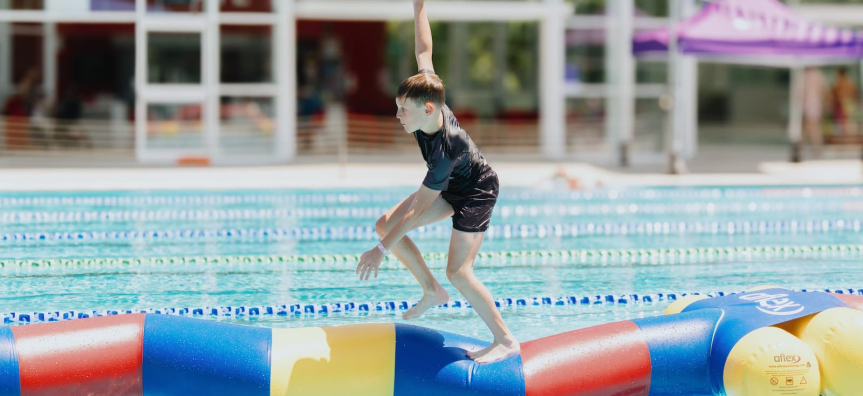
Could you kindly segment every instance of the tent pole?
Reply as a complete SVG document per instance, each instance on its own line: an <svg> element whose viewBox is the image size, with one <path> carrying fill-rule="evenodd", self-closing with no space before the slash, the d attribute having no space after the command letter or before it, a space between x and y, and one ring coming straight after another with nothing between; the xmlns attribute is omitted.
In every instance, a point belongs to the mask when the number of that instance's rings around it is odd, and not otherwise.
<svg viewBox="0 0 863 396"><path fill-rule="evenodd" d="M671 25L669 28L668 53L669 58L668 63L668 89L671 99L669 112L667 116L666 147L668 159L668 173L673 174L678 174L676 165L679 158L677 155L676 146L675 109L678 105L675 95L677 91L677 72L679 55L678 52L678 33L676 26L680 19L680 5L678 0L669 0L669 20Z"/></svg>
<svg viewBox="0 0 863 396"><path fill-rule="evenodd" d="M802 146L803 100L804 78L805 70L801 67L792 67L791 72L789 99L789 118L787 127L789 139L791 143L791 154L790 161L796 163L802 161Z"/></svg>
<svg viewBox="0 0 863 396"><path fill-rule="evenodd" d="M802 110L803 82L803 78L805 71L799 67L792 67L791 70L789 93L789 114L787 130L791 146L790 161L793 163L798 163L802 161L802 131L803 115ZM801 0L788 0L787 4L790 9L800 5Z"/></svg>
<svg viewBox="0 0 863 396"><path fill-rule="evenodd" d="M678 32L676 28L681 20L696 13L697 9L693 0L669 0L669 14L670 20L668 52L669 56L668 78L669 94L671 98L670 111L667 118L667 132L668 173L673 174L687 173L685 158L685 151L693 153L695 144L693 114L697 92L693 86L697 82L696 71L697 63L689 57L685 57L680 51L678 45ZM691 147L687 151L687 141Z"/></svg>

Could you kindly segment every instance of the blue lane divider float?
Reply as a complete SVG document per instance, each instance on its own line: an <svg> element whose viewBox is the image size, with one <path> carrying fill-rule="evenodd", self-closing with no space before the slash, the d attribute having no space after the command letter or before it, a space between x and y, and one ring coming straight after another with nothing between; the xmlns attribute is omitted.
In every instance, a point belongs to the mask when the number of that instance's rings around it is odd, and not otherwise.
<svg viewBox="0 0 863 396"><path fill-rule="evenodd" d="M163 210L70 211L26 211L0 212L0 224L38 224L92 222L106 223L136 221L209 221L276 219L364 219L376 218L386 213L387 206L373 207L347 207L268 209ZM748 214L782 212L807 213L834 213L852 211L863 211L863 202L847 201L793 202L750 202L737 203L707 202L663 204L656 203L555 205L501 205L494 208L495 215L501 218L522 217L610 216L653 215L695 215Z"/></svg>
<svg viewBox="0 0 863 396"><path fill-rule="evenodd" d="M503 225L491 226L486 234L486 239L514 239L556 237L650 235L661 235L776 234L780 233L811 234L835 232L860 233L863 220L856 218L837 220L729 221L676 222L672 221L613 223L596 223L590 222L574 224L539 225ZM8 242L25 241L140 240L177 239L256 239L269 240L332 241L371 240L379 238L372 226L348 226L342 227L239 229L207 229L152 231L127 231L28 233L12 233L0 234L0 241ZM450 238L452 229L449 225L424 226L412 231L408 235L422 239Z"/></svg>
<svg viewBox="0 0 863 396"><path fill-rule="evenodd" d="M235 195L227 194L137 196L106 196L4 197L0 198L0 206L62 205L111 206L150 205L198 205L254 203L341 204L368 202L393 202L406 198L404 193L300 193L287 191L279 192ZM754 197L781 198L863 198L863 187L767 187L763 188L640 188L625 189L558 191L503 191L500 199L506 201L549 199L576 200L602 200L635 199L643 200L666 199L742 199Z"/></svg>
<svg viewBox="0 0 863 396"><path fill-rule="evenodd" d="M197 307L182 307L131 309L76 310L33 312L11 312L2 314L3 324L24 324L61 321L85 318L140 313L160 314L182 316L236 318L256 318L270 316L290 318L311 318L323 316L345 316L382 313L386 314L406 311L417 303L412 300L372 302L345 302L309 304L290 304L255 306L240 305ZM692 295L712 297L741 293L735 292L715 291L717 292L680 292L637 294L608 294L554 297L546 296L539 296L515 298L497 298L494 303L499 309L510 308L544 306L548 307L609 305L622 307L675 301L679 298ZM863 288L840 288L838 289L802 289L801 292L825 292L838 294L863 295ZM451 300L432 309L443 309L469 310L473 308L466 300Z"/></svg>

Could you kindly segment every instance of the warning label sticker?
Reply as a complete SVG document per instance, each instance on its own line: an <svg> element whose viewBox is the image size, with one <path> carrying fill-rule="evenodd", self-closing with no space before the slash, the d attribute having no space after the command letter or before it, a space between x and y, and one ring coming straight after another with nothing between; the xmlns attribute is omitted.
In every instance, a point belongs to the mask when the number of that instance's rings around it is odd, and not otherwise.
<svg viewBox="0 0 863 396"><path fill-rule="evenodd" d="M768 378L771 385L772 394L786 396L799 395L804 393L809 383L805 377L817 374L811 373L812 367L809 362L798 361L790 364L784 364L770 365L764 372L766 378Z"/></svg>

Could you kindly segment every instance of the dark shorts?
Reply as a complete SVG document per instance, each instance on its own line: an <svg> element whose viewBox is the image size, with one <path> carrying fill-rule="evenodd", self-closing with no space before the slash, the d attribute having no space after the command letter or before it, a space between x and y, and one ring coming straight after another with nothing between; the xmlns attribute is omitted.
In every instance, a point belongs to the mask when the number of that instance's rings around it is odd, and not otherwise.
<svg viewBox="0 0 863 396"><path fill-rule="evenodd" d="M454 210L453 221L453 229L470 233L484 232L488 230L491 216L499 194L499 182L497 174L492 170L482 175L469 191L445 191L441 193L442 198L450 204Z"/></svg>

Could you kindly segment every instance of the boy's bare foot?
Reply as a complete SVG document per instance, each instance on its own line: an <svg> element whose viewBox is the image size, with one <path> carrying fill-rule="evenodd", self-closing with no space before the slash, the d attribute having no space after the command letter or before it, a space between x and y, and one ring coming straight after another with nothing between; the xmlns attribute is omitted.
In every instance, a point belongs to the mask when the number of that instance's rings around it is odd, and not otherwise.
<svg viewBox="0 0 863 396"><path fill-rule="evenodd" d="M468 357L481 364L486 363L490 363L498 361L520 352L520 344L514 339L511 338L500 341L495 341L489 346L481 350L473 352L468 352Z"/></svg>
<svg viewBox="0 0 863 396"><path fill-rule="evenodd" d="M418 303L403 314L403 319L408 320L417 318L423 315L428 310L436 306L447 303L449 299L449 295L441 286L436 291L432 293L425 294Z"/></svg>

